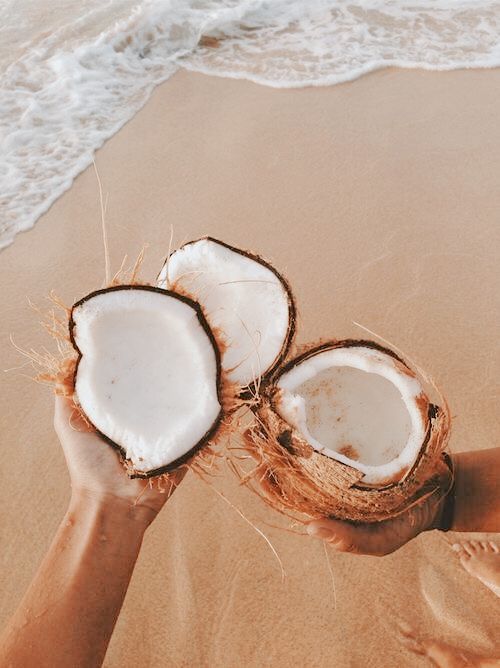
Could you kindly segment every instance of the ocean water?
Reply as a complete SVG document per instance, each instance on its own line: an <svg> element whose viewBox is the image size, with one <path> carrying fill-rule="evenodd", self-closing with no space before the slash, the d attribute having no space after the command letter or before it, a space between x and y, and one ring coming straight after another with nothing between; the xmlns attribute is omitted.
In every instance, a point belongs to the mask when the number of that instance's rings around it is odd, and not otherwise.
<svg viewBox="0 0 500 668"><path fill-rule="evenodd" d="M500 3L486 0L227 0L79 0L0 0L0 249L11 243L18 232L29 228L71 184L74 178L91 163L95 151L143 106L154 88L181 68L224 77L243 78L272 87L294 87L330 85L348 81L379 68L391 66L445 70L461 68L495 67L500 65Z"/></svg>

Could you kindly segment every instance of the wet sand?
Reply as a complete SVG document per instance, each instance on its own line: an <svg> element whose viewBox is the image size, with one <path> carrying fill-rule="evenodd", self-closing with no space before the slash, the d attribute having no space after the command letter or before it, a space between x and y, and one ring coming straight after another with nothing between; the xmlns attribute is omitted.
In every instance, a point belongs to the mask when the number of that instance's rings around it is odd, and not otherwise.
<svg viewBox="0 0 500 668"><path fill-rule="evenodd" d="M146 107L98 152L97 163L109 199L107 216L112 265L117 270L125 252L134 257L146 241L149 245L142 277L153 280L168 249L171 224L176 244L206 234L263 254L286 274L296 292L300 314L298 344L326 337L363 337L356 320L394 343L432 374L448 398L454 418L452 451L490 447L498 442L499 414L495 399L498 376L499 278L500 70L437 72L385 70L344 85L320 89L274 90L243 82L181 72L156 90ZM285 522L223 471L217 487L268 535L283 561L286 579L266 542L204 483L189 476L148 533L105 663L110 668L144 666L357 666L414 667L427 665L401 645L393 622L399 618L420 632L478 653L492 652L498 633L498 599L463 572L440 533L426 534L385 559L327 553L320 542L271 527ZM65 510L70 490L63 457L52 428L50 391L28 380L29 368L2 374L1 393L2 418L0 624L10 615L40 561ZM51 345L26 297L40 305L53 287L68 304L101 285L104 272L97 183L90 168L35 226L0 254L1 370L17 366L22 361L9 342L9 334L24 348Z"/></svg>

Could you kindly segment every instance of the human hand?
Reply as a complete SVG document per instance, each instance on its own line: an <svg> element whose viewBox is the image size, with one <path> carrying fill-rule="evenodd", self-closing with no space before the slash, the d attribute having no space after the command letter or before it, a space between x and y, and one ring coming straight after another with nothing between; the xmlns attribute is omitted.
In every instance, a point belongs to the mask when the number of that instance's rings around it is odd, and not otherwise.
<svg viewBox="0 0 500 668"><path fill-rule="evenodd" d="M306 530L309 535L322 539L338 551L361 555L384 556L395 551L424 531L440 528L447 494L444 493L444 488L450 490L450 472L443 479L441 485L422 502L411 507L396 517L378 522L354 522L323 517L306 522ZM266 498L272 499L272 488L275 483L269 478L267 466L260 463L257 457L250 453L257 464L255 479L262 495Z"/></svg>
<svg viewBox="0 0 500 668"><path fill-rule="evenodd" d="M323 539L338 551L362 555L384 556L395 551L424 531L439 528L445 497L437 498L431 494L425 501L408 509L403 513L393 518L373 523L356 523L326 518L314 520L308 523L307 530L310 535Z"/></svg>
<svg viewBox="0 0 500 668"><path fill-rule="evenodd" d="M54 427L62 446L70 476L73 495L88 497L129 511L132 506L143 513L148 523L152 521L181 481L187 469L183 467L173 473L163 492L151 486L148 480L140 479L130 479L127 475L116 451L108 444L92 429L85 422L74 407L70 399L56 395L55 400Z"/></svg>

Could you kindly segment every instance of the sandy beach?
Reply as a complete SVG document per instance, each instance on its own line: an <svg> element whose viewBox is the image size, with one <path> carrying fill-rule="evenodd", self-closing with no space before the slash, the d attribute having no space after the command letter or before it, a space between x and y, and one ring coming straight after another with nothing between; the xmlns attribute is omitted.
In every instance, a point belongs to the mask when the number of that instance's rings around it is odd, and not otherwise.
<svg viewBox="0 0 500 668"><path fill-rule="evenodd" d="M277 90L245 82L180 71L155 91L146 106L97 153L96 160L108 202L107 221L112 267L117 270L125 253L134 259L145 242L148 246L142 278L153 281L168 250L171 225L175 244L207 234L267 256L287 276L296 293L300 314L298 344L321 339L366 336L355 320L397 346L431 374L449 400L454 420L451 449L455 452L493 447L498 442L499 414L495 395L498 387L499 275L500 69L440 73L388 69L333 87ZM442 534L427 533L385 559L337 554L318 541L276 528L289 526L247 490L240 488L224 466L215 486L269 537L280 557L287 577L282 581L279 564L263 538L207 485L190 474L148 533L104 665L110 668L145 666L315 666L409 668L429 665L400 645L394 623L398 619L428 635L476 652L493 653L498 637L498 598L463 572ZM4 372L0 387L2 410L0 621L4 625L31 579L66 508L70 490L63 455L52 428L51 389L32 383L28 367ZM31 231L21 234L0 256L1 370L18 367L23 361L8 338L25 349L52 345L27 299L44 308L52 288L68 304L102 285L104 266L97 183L93 169L88 168Z"/></svg>

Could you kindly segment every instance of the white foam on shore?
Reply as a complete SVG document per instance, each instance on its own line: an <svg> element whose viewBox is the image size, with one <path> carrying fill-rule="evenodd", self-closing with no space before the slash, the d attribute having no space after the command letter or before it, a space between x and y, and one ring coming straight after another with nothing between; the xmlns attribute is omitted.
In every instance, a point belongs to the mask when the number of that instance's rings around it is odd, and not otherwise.
<svg viewBox="0 0 500 668"><path fill-rule="evenodd" d="M94 152L144 105L154 87L169 78L179 67L220 76L246 79L273 87L295 87L329 85L349 81L376 69L391 66L437 70L498 66L500 62L500 2L476 0L358 0L354 3L337 0L148 0L134 6L130 0L82 0L76 17L72 18L72 1L60 2L66 13L46 16L36 2L18 3L19 16L7 21L6 8L0 8L0 43L5 44L0 56L0 248L9 245L17 232L28 229L71 184L74 178L91 163ZM41 30L33 32L37 6L40 11ZM198 42L203 35L215 38L202 47Z"/></svg>

